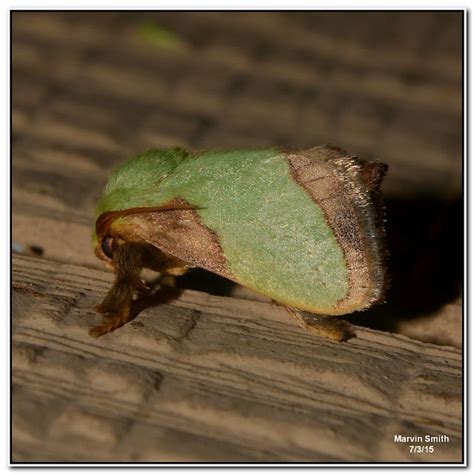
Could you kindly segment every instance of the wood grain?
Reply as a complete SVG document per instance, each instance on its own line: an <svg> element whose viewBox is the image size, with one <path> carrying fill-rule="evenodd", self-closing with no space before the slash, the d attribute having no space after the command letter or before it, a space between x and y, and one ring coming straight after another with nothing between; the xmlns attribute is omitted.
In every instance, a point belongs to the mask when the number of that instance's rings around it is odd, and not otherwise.
<svg viewBox="0 0 474 474"><path fill-rule="evenodd" d="M87 329L99 320L92 307L102 298L111 281L111 273L31 257L15 256L13 280L13 365L14 369L13 444L15 461L312 461L461 461L461 353L455 349L421 343L405 337L358 328L358 337L341 345L304 333L283 310L268 303L213 296L187 289L176 301L145 310L133 323L98 340L88 337ZM437 446L434 455L410 455L407 446L393 443L393 435L447 434L451 442Z"/></svg>

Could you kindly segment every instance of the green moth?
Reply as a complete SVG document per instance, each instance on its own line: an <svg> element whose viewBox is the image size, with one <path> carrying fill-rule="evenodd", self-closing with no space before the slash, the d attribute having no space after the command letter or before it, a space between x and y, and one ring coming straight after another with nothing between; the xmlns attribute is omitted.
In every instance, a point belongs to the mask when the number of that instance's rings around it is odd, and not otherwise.
<svg viewBox="0 0 474 474"><path fill-rule="evenodd" d="M307 330L337 340L345 340L351 336L350 325L337 318L328 318L365 309L383 299L386 282L381 199L379 189L387 168L383 163L363 161L336 147L325 145L301 151L280 150L275 148L192 153L180 148L162 150L154 149L130 159L112 173L98 206L94 242L96 255L116 270L116 281L97 310L107 316L104 324L91 329L90 334L98 337L128 322L133 298L148 291L140 276L141 268L149 268L171 276L182 274L192 267L201 267L268 296L288 309ZM310 318L301 314L300 309L318 316Z"/></svg>

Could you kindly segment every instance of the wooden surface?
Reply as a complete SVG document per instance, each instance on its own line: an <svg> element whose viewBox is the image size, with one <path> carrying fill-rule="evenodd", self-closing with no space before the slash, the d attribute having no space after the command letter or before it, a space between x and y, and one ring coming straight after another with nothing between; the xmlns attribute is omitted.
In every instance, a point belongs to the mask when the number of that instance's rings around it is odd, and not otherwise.
<svg viewBox="0 0 474 474"><path fill-rule="evenodd" d="M461 461L462 227L461 170L462 137L461 66L461 13L266 14L13 13L12 27L13 47L13 240L25 248L13 257L13 461ZM305 334L282 309L250 292L198 271L180 282L185 289L176 301L145 309L133 323L96 341L87 335L87 329L100 320L94 309L110 286L113 275L103 269L90 248L95 205L112 167L146 148L182 145L192 149L280 145L300 148L333 142L365 158L380 158L391 166L384 186L392 284L386 304L350 319L359 326L357 338L340 345ZM451 442L436 445L434 454L410 454L408 446L392 442L395 435L446 434ZM150 18L180 38L175 46L150 44L137 31Z"/></svg>
<svg viewBox="0 0 474 474"><path fill-rule="evenodd" d="M110 273L29 257L14 257L14 458L26 461L412 461L459 461L461 456L461 355L457 349L434 346L399 336L359 328L356 338L341 345L304 333L283 310L269 303L213 296L201 292L185 291L177 301L144 311L137 321L99 340L89 337L86 330L99 319L92 309L111 283ZM449 435L450 443L437 445L434 455L410 455L408 446L393 443L394 434L426 435Z"/></svg>

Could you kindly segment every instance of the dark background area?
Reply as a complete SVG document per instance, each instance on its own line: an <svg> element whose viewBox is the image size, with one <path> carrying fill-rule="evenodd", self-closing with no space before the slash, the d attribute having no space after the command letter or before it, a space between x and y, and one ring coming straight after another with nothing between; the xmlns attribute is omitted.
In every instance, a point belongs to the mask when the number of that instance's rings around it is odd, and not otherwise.
<svg viewBox="0 0 474 474"><path fill-rule="evenodd" d="M349 317L354 323L402 333L434 342L460 345L462 272L463 268L462 171L462 12L391 12L170 12L12 13L13 176L13 239L22 245L39 247L44 258L99 267L90 247L90 234L94 220L94 206L112 168L131 156L152 147L181 146L194 149L276 146L303 148L325 143L336 144L365 159L378 159L390 165L384 185L391 284L386 304ZM223 295L236 294L234 284L199 270L181 279L181 286ZM427 317L414 334L409 323Z"/></svg>

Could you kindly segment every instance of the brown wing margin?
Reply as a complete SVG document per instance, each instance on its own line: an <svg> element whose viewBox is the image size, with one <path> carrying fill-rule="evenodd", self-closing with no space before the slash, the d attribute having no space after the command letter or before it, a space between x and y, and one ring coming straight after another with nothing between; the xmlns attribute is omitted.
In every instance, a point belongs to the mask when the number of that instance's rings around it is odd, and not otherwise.
<svg viewBox="0 0 474 474"><path fill-rule="evenodd" d="M364 162L335 146L325 145L306 150L286 154L290 167L290 171L295 181L303 187L322 210L342 249L348 267L349 287L347 295L338 302L338 309L347 312L363 309L382 299L387 287L387 277L385 269L386 252L384 246L383 212L380 198L379 187L387 169L386 165L376 162Z"/></svg>

